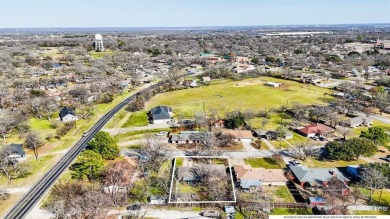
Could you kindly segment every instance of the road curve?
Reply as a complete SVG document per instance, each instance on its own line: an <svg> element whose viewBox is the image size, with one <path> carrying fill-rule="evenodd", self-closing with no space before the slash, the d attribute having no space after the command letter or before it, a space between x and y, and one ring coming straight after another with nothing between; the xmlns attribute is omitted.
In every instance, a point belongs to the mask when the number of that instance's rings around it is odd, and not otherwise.
<svg viewBox="0 0 390 219"><path fill-rule="evenodd" d="M33 208L42 197L45 193L54 183L57 179L69 166L86 145L93 137L108 121L117 112L124 107L138 95L151 90L160 85L159 83L150 86L132 95L117 105L103 116L97 122L90 130L88 135L80 139L45 175L35 184L31 187L29 191L25 193L7 213L3 219L20 219L26 217L27 213Z"/></svg>

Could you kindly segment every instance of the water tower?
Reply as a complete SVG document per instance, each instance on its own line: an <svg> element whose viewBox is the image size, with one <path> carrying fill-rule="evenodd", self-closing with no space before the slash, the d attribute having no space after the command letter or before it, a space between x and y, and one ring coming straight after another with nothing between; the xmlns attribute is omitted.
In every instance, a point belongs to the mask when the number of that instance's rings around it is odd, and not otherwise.
<svg viewBox="0 0 390 219"><path fill-rule="evenodd" d="M100 34L96 34L95 37L95 50L100 52L104 51L102 36Z"/></svg>

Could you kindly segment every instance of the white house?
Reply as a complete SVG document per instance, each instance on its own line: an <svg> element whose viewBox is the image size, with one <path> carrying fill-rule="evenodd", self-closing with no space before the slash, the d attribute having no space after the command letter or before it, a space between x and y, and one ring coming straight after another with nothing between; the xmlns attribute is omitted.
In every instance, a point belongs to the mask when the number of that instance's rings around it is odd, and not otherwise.
<svg viewBox="0 0 390 219"><path fill-rule="evenodd" d="M74 111L70 108L69 107L66 107L62 108L59 114L59 116L62 122L67 122L74 121L78 120L78 118Z"/></svg>

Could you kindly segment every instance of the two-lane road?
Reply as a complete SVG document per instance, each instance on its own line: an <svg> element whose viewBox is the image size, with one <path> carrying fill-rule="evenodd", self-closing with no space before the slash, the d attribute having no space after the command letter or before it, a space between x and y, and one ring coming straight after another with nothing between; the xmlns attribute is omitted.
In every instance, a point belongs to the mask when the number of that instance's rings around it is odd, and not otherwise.
<svg viewBox="0 0 390 219"><path fill-rule="evenodd" d="M139 94L143 92L148 91L159 85L155 84L148 87L132 95L120 103L108 112L102 117L98 120L96 124L91 128L88 135L82 138L60 159L58 163L53 166L38 182L31 187L29 191L25 193L11 209L7 213L4 218L7 219L19 219L24 218L27 214L37 203L45 193L54 183L60 175L64 172L86 145L93 137L109 120L116 113L125 106Z"/></svg>

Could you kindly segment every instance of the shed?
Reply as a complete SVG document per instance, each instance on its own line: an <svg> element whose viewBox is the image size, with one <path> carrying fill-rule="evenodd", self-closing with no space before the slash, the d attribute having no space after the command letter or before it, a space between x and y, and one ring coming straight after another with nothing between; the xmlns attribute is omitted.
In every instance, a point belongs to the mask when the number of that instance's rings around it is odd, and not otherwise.
<svg viewBox="0 0 390 219"><path fill-rule="evenodd" d="M150 204L157 205L165 204L166 202L166 198L162 196L150 196L149 201L150 199Z"/></svg>
<svg viewBox="0 0 390 219"><path fill-rule="evenodd" d="M271 82L266 82L265 85L267 86L276 87L280 87L281 85L281 83Z"/></svg>
<svg viewBox="0 0 390 219"><path fill-rule="evenodd" d="M324 205L326 204L326 200L322 197L321 196L318 196L314 197L309 197L309 202L310 206L319 206Z"/></svg>

